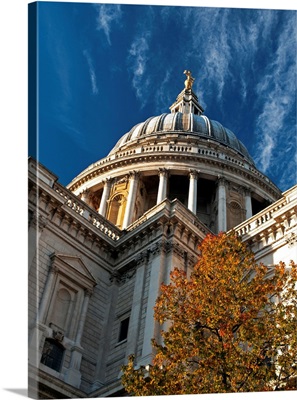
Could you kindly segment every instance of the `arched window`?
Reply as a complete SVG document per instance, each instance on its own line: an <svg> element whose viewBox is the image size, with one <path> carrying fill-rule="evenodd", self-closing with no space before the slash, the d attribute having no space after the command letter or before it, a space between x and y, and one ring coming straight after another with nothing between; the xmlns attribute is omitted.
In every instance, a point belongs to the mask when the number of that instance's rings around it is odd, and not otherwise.
<svg viewBox="0 0 297 400"><path fill-rule="evenodd" d="M63 345L56 340L51 338L46 338L45 341L42 353L41 359L41 363L59 372L61 368L62 361L65 349Z"/></svg>

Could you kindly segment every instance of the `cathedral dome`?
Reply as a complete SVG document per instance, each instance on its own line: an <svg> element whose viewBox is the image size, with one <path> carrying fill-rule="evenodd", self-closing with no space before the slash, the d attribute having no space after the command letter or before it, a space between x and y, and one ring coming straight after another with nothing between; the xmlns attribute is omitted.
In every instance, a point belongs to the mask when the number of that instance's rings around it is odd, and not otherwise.
<svg viewBox="0 0 297 400"><path fill-rule="evenodd" d="M231 130L225 128L222 124L203 115L199 115L192 113L183 113L178 111L173 113L165 113L161 115L148 118L147 120L134 126L130 131L123 135L114 147L109 154L112 154L133 143L137 140L142 138L144 139L149 138L149 135L175 133L189 135L203 139L212 139L238 152L250 162L253 164L253 161L246 148Z"/></svg>
<svg viewBox="0 0 297 400"><path fill-rule="evenodd" d="M166 199L172 201L176 199L198 217L200 221L213 232L225 231L232 228L251 216L279 197L279 190L269 179L258 170L246 148L231 130L204 115L204 111L192 87L194 79L189 71L185 71L186 76L185 87L178 95L175 102L169 107L170 111L157 116L153 116L134 126L120 138L107 156L90 165L69 183L68 188L94 208L100 214L121 229L126 229L140 218L147 218L147 214Z"/></svg>

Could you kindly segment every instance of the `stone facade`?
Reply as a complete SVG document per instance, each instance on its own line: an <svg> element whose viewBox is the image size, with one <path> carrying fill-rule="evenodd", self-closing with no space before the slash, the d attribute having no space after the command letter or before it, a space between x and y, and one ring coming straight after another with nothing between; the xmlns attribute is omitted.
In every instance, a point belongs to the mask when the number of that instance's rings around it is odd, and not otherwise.
<svg viewBox="0 0 297 400"><path fill-rule="evenodd" d="M136 353L140 363L150 362L152 351L150 341L153 336L159 336L160 329L153 320L153 308L161 282L168 282L170 270L176 265L190 271L196 260L198 243L209 231L179 200L171 201L165 199L140 218L125 231L121 231L99 215L95 216L93 209L57 182L55 176L50 174L45 168L29 159L29 236L35 239L31 244L29 254L30 261L29 276L29 379L32 396L35 390L44 395L43 377L48 377L51 391L65 393L60 386L69 390L68 395L74 397L84 397L99 389L98 396L108 394L110 382L115 394L120 390L119 373L129 354ZM56 369L46 365L44 350L50 340L61 344L63 352L61 364ZM120 341L121 330L129 318L128 330ZM35 376L39 376L37 389Z"/></svg>
<svg viewBox="0 0 297 400"><path fill-rule="evenodd" d="M124 393L120 382L121 367L133 352L138 364L149 364L152 356L151 338L160 336L161 327L153 320L153 308L162 282L169 283L169 273L175 267L183 268L189 275L197 258L197 246L207 233L226 231L232 228L249 244L259 260L271 266L281 260L287 262L296 256L297 246L296 237L297 186L282 194L273 183L257 170L243 145L228 131L201 115L203 110L191 88L185 88L171 107L172 114L163 114L135 127L121 139L107 157L91 165L70 183L66 188L60 185L56 176L30 157L29 162L29 392L32 397L49 398L77 398L119 396Z"/></svg>

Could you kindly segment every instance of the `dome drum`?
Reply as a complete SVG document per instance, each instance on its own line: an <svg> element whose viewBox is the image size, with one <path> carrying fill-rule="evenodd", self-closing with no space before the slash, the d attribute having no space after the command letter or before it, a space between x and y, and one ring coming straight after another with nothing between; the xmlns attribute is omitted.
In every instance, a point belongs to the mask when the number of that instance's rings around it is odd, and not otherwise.
<svg viewBox="0 0 297 400"><path fill-rule="evenodd" d="M206 167L193 162L184 163L175 161L173 166L172 161L164 162L160 164L146 162L143 166L131 171L131 167L127 167L125 171L122 167L102 175L90 182L86 182L92 194L92 201L88 203L99 212L102 204L106 204L104 216L120 228L126 228L144 213L166 198L171 200L178 199L187 207L210 229L215 232L232 228L234 220L238 223L243 222L229 216L236 210L232 208L227 210L223 226L218 225L217 217L219 212L218 183L222 177L222 168ZM245 176L236 176L224 170L225 202L235 196L240 207L240 212L236 212L243 220L248 217L245 202L250 202L250 209L258 210L265 207L275 196L269 195L256 184L251 181L248 186ZM133 193L133 207L127 211L127 206L130 193ZM195 183L195 194L191 193L191 181ZM127 224L123 225L125 213L129 215ZM106 180L109 181L109 193L106 192ZM132 192L132 175L134 187ZM82 193L81 189L77 194ZM255 210L250 216L256 212Z"/></svg>

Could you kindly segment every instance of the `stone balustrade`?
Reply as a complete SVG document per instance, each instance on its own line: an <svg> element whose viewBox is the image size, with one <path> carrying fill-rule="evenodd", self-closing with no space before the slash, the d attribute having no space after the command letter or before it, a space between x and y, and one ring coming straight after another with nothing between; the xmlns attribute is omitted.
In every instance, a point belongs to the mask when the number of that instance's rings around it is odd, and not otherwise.
<svg viewBox="0 0 297 400"><path fill-rule="evenodd" d="M55 182L54 190L61 196L65 199L65 204L73 210L84 218L103 233L112 239L116 241L120 238L121 231L112 224L107 221L107 220L97 213L90 207L70 192L66 190L59 184Z"/></svg>
<svg viewBox="0 0 297 400"><path fill-rule="evenodd" d="M238 235L242 237L246 235L252 236L258 231L266 229L270 225L274 223L279 219L281 215L284 215L284 219L289 218L286 214L286 207L288 204L288 199L285 194L279 201L275 203L268 207L260 213L255 215L246 221L236 227L235 229Z"/></svg>

